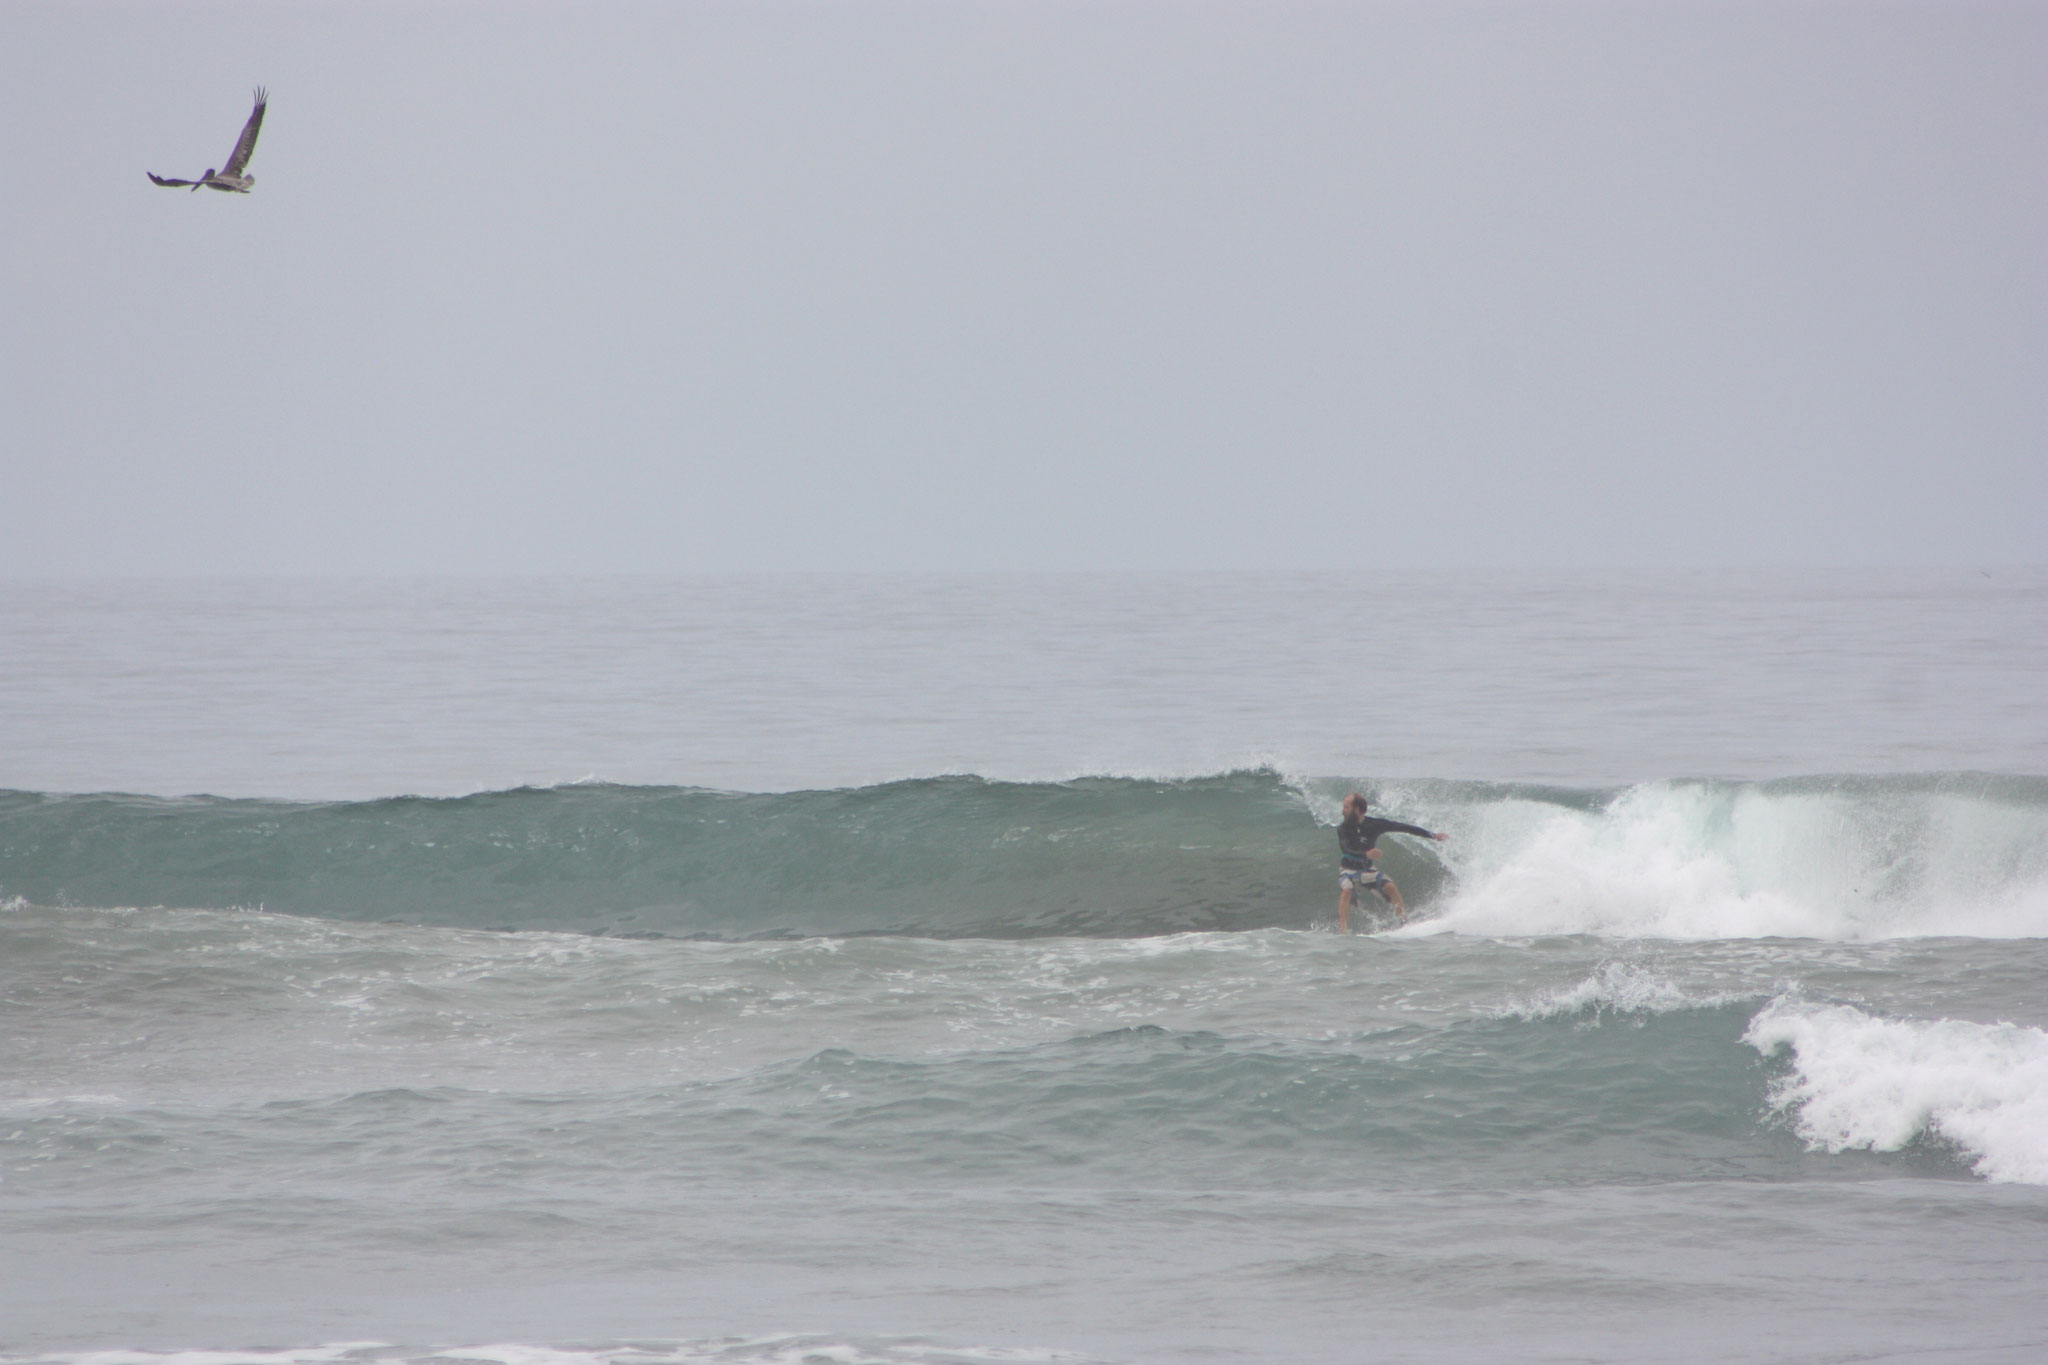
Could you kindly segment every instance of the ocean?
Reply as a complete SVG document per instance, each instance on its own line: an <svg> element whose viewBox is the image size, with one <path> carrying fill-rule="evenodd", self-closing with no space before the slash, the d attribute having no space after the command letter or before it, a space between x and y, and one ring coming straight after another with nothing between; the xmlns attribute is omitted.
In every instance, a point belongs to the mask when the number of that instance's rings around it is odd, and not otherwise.
<svg viewBox="0 0 2048 1365"><path fill-rule="evenodd" d="M2048 569L1257 575L740 576L679 579L0 583L0 1364L938 1365L1000 1361L1191 1365L1279 1362L2040 1362L2048 1345ZM1336 934L1336 810L1347 791L1449 840L1387 837L1384 863L1416 910Z"/></svg>

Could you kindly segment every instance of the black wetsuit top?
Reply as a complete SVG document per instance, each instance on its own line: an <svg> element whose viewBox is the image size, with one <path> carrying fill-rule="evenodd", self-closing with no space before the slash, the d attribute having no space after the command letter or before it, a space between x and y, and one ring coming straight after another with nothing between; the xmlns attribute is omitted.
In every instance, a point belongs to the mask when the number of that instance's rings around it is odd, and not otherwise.
<svg viewBox="0 0 2048 1365"><path fill-rule="evenodd" d="M1366 816L1354 824L1348 820L1340 824L1337 829L1342 854L1340 865L1345 868L1364 868L1370 865L1367 855L1383 834L1398 833L1434 838L1433 832L1413 825Z"/></svg>

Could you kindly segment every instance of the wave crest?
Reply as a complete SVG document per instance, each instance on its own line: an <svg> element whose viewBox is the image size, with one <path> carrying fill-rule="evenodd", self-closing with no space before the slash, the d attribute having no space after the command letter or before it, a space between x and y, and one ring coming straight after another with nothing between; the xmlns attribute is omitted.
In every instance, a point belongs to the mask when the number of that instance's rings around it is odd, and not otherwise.
<svg viewBox="0 0 2048 1365"><path fill-rule="evenodd" d="M1743 1037L1764 1055L1790 1051L1793 1069L1772 1088L1771 1104L1790 1117L1809 1146L1835 1153L1855 1148L1892 1152L1933 1136L1967 1152L1976 1173L1989 1180L2048 1185L2048 1031L2010 1024L1881 1019L1848 1005L1814 1005L1778 999L1754 1017Z"/></svg>

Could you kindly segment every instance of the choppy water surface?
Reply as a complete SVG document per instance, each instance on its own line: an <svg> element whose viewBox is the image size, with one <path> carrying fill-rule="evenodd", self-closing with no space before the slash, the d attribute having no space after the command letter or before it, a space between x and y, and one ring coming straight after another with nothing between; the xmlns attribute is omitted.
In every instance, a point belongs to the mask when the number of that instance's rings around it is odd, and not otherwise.
<svg viewBox="0 0 2048 1365"><path fill-rule="evenodd" d="M654 585L542 631L515 589L456 588L477 638L523 639L525 681L508 694L461 652L406 660L436 608L351 587L264 588L242 615L221 584L123 604L78 589L10 589L8 671L34 703L5 712L0 829L0 1360L199 1365L491 1360L508 1365L692 1365L697 1362L1698 1360L1911 1360L2036 1361L2048 1339L2048 785L2035 703L2018 692L2041 644L2008 637L2040 601L1955 580L1891 604L1980 654L1862 630L1866 601L1828 617L1809 583L1690 596L1722 649L1702 725L1649 746L1664 761L1751 709L1757 723L1728 758L1625 780L1634 735L1683 729L1658 644L1616 645L1593 684L1572 622L1663 618L1604 583L1528 587L1515 610L1450 594L1441 619L1524 618L1551 592L1569 647L1516 627L1518 692L1551 699L1548 735L1487 771L1261 764L1094 776L1075 751L1112 725L1068 710L1104 682L1072 660L1131 657L1115 610L1047 610L1019 673L1068 683L1005 696L1026 722L990 740L986 712L899 684L915 660L847 679L845 637L807 666L764 640L762 584L686 588L598 687L589 668ZM754 700L810 696L812 712L724 698L712 773L672 755L625 780L472 792L446 755L590 757L664 708L690 733L692 689L772 661ZM1388 841L1385 863L1421 908L1415 922L1345 939L1332 933L1335 804L1353 786L1449 842ZM1249 705L1254 662L1209 688L1177 647L1218 594L1206 579L1174 602L1152 658L1221 747L1278 756L1286 709ZM1821 613L1853 648L1858 684L1803 736L1795 714L1827 670L1774 672ZM305 677L374 674L378 657L421 694L411 711ZM1260 628L1290 675L1330 644L1306 618ZM239 778L224 797L139 777L212 756ZM276 626L233 706L216 696L250 619ZM1500 682L1445 675L1429 699L1446 715L1481 715ZM825 761L799 757L818 720L870 709ZM474 687L498 728L437 734L453 700ZM266 749L265 730L292 713L328 716L326 735ZM881 779L792 791L782 779L817 761ZM930 770L931 735L996 779ZM132 708L154 688L151 715L195 717L195 731L161 735ZM1501 647L1420 635L1417 658ZM199 621L220 653L163 643ZM1609 702L1634 687L1643 709L1616 728ZM647 662L714 655L678 681ZM432 778L406 787L375 787L409 763ZM208 739L240 707L250 735ZM11 645L68 640L36 662ZM695 610L692 644L662 634Z"/></svg>

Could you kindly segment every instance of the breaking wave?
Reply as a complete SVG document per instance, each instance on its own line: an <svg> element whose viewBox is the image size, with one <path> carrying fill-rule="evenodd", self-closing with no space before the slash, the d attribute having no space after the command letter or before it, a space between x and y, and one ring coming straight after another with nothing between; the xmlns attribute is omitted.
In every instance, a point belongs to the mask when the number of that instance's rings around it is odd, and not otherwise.
<svg viewBox="0 0 2048 1365"><path fill-rule="evenodd" d="M1186 931L1319 926L1334 917L1334 819L1346 782L1251 771L1173 781L1102 777L1036 784L941 776L844 790L763 794L589 784L462 796L334 802L0 792L0 902L103 907L255 908L329 918L477 927L724 938L895 933L943 937L1142 936ZM1403 932L1701 939L1773 936L1854 939L1955 935L1999 938L2048 936L2048 779L1954 774L1888 778L1810 778L1761 783L1673 781L1599 790L1448 781L1363 784L1378 809L1452 835L1445 845L1390 837L1384 863L1424 915Z"/></svg>
<svg viewBox="0 0 2048 1365"><path fill-rule="evenodd" d="M1793 1120L1799 1135L1817 1150L1895 1152L1930 1141L1945 1143L1960 1151L1978 1175L1995 1182L2048 1184L2048 1031L2006 1023L1987 1024L1958 1020L1900 1020L1875 1017L1853 1006L1777 1000L1752 1019L1744 1038L1766 1056L1789 1052L1793 1068L1772 1089L1772 1105Z"/></svg>

